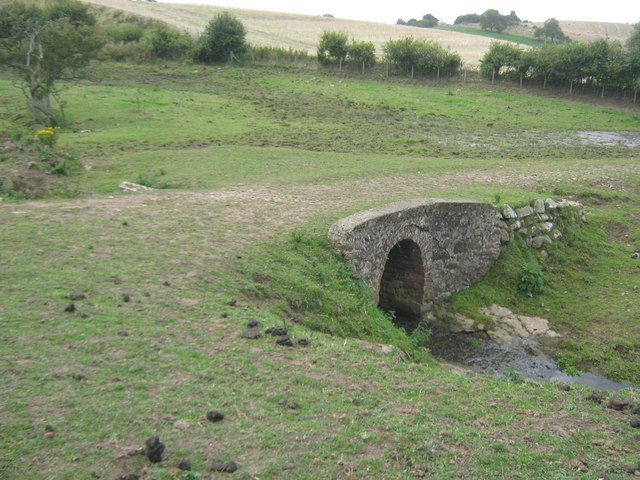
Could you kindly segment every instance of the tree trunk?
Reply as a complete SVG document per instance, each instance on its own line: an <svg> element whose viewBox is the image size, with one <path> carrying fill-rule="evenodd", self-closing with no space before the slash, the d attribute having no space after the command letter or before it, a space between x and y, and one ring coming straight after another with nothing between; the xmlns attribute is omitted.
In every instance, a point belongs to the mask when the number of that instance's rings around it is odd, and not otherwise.
<svg viewBox="0 0 640 480"><path fill-rule="evenodd" d="M27 96L27 106L34 116L37 122L46 125L53 127L54 126L58 126L59 122L58 118L51 104L49 93L43 93L37 94L33 93L29 96Z"/></svg>
<svg viewBox="0 0 640 480"><path fill-rule="evenodd" d="M55 113L50 100L50 96L53 89L53 82L47 82L44 77L42 64L44 56L39 30L28 32L29 44L26 57L27 84L21 87L26 98L27 106L39 123L50 126L58 126L59 120Z"/></svg>

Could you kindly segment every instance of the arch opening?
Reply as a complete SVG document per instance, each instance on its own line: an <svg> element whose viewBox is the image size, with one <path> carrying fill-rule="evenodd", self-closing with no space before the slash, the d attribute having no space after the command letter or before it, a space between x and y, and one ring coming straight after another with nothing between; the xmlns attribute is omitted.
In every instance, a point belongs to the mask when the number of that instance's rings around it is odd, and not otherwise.
<svg viewBox="0 0 640 480"><path fill-rule="evenodd" d="M379 307L388 312L393 312L396 324L409 332L417 327L422 317L423 302L425 282L425 275L420 247L413 240L407 239L395 244L388 254L380 284L379 295Z"/></svg>

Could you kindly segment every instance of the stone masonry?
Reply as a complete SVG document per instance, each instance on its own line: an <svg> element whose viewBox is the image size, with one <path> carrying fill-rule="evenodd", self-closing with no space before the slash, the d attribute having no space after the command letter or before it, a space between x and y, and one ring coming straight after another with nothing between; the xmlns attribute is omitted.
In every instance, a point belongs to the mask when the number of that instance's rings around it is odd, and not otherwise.
<svg viewBox="0 0 640 480"><path fill-rule="evenodd" d="M498 216L499 220L501 244L514 240L515 235L521 235L526 245L532 248L539 250L542 256L547 256L547 248L554 244L563 234L557 226L558 221L561 216L570 221L570 223L579 225L586 222L583 205L578 202L563 199L558 201L549 198L545 200L539 198L530 204L515 208L505 204Z"/></svg>
<svg viewBox="0 0 640 480"><path fill-rule="evenodd" d="M355 268L356 273L362 275L375 291L376 299L383 308L413 314L425 313L432 302L445 299L453 293L466 288L481 279L497 259L500 252L500 231L497 211L491 204L471 200L427 198L402 201L382 206L354 214L335 223L329 230L329 238L332 244Z"/></svg>

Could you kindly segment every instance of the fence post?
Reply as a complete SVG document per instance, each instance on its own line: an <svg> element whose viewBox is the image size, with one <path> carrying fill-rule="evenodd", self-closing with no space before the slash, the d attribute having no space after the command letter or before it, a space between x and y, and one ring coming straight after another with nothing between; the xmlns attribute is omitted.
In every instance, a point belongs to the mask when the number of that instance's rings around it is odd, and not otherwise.
<svg viewBox="0 0 640 480"><path fill-rule="evenodd" d="M362 64L362 73L365 74L365 61L363 61Z"/></svg>
<svg viewBox="0 0 640 480"><path fill-rule="evenodd" d="M492 84L494 83L495 79L495 66L492 70Z"/></svg>
<svg viewBox="0 0 640 480"><path fill-rule="evenodd" d="M571 79L570 84L569 94L572 95L573 89L573 82Z"/></svg>
<svg viewBox="0 0 640 480"><path fill-rule="evenodd" d="M637 103L637 97L638 89L637 87L634 91L634 104Z"/></svg>
<svg viewBox="0 0 640 480"><path fill-rule="evenodd" d="M601 98L604 98L605 91L605 87L603 84L601 92Z"/></svg>
<svg viewBox="0 0 640 480"><path fill-rule="evenodd" d="M468 71L464 70L464 80L465 84L467 80L467 72Z"/></svg>
<svg viewBox="0 0 640 480"><path fill-rule="evenodd" d="M412 64L411 71L411 77L413 80L414 76L414 67Z"/></svg>
<svg viewBox="0 0 640 480"><path fill-rule="evenodd" d="M440 67L438 67L437 70L437 80L439 83L440 77Z"/></svg>
<svg viewBox="0 0 640 480"><path fill-rule="evenodd" d="M389 75L389 63L386 63L386 76L388 79Z"/></svg>
<svg viewBox="0 0 640 480"><path fill-rule="evenodd" d="M524 87L523 86L523 75L524 74L520 73L520 88Z"/></svg>
<svg viewBox="0 0 640 480"><path fill-rule="evenodd" d="M342 72L342 58L340 58L339 63L339 71Z"/></svg>

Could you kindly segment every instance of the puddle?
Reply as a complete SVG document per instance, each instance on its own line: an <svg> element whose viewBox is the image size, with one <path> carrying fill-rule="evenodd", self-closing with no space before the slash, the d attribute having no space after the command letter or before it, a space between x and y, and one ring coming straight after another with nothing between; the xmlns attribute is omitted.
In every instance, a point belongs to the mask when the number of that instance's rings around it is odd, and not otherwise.
<svg viewBox="0 0 640 480"><path fill-rule="evenodd" d="M583 130L581 131L553 132L545 132L531 131L506 135L498 134L485 137L478 136L472 137L471 141L467 138L459 140L460 144L467 147L476 148L484 147L497 150L496 141L511 146L560 146L564 145L571 146L580 144L587 145L634 147L640 147L640 132L626 131L593 131Z"/></svg>
<svg viewBox="0 0 640 480"><path fill-rule="evenodd" d="M470 333L434 333L426 345L436 358L455 364L464 366L475 372L503 376L510 371L515 371L527 378L542 381L555 381L577 383L589 386L598 390L614 391L629 388L640 388L640 387L612 381L603 376L587 373L580 376L569 376L563 373L554 362L538 350L534 340L525 340L517 347L508 346L488 339L484 334Z"/></svg>
<svg viewBox="0 0 640 480"><path fill-rule="evenodd" d="M635 147L640 146L640 133L636 132L606 131L578 131L577 133L583 143L590 144L594 144L606 146L612 146L617 145L629 147Z"/></svg>

